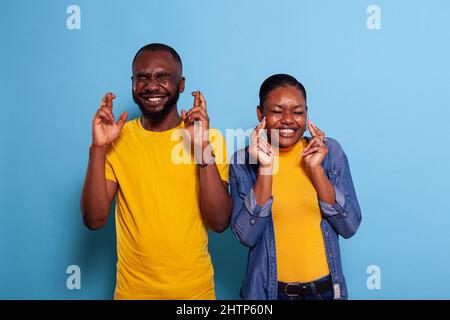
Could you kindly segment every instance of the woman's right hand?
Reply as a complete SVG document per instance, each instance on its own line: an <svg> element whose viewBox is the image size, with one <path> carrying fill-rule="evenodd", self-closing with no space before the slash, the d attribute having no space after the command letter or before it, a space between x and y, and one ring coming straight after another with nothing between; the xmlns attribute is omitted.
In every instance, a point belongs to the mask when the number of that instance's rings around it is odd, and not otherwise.
<svg viewBox="0 0 450 320"><path fill-rule="evenodd" d="M266 120L264 117L262 121L258 124L252 133L250 139L250 145L248 150L251 158L254 162L256 160L260 167L265 168L271 168L273 164L274 157L273 153L272 148L268 141L264 140L261 136L263 132L266 127Z"/></svg>
<svg viewBox="0 0 450 320"><path fill-rule="evenodd" d="M116 123L112 111L113 104L112 101L116 96L112 93L108 91L102 99L100 107L94 117L93 120L92 134L93 138L92 145L101 147L106 146L113 142L119 135L126 121L127 117L127 112L123 112Z"/></svg>

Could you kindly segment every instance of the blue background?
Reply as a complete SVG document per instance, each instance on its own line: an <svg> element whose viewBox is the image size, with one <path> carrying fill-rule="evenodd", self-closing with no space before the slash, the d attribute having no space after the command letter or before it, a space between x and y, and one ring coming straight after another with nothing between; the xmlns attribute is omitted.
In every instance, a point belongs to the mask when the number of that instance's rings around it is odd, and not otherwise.
<svg viewBox="0 0 450 320"><path fill-rule="evenodd" d="M356 236L340 242L350 299L450 299L450 238L449 171L448 167L450 131L448 127L450 91L448 58L450 54L450 1L298 1L250 0L110 1L11 1L3 1L0 10L0 97L1 109L0 142L2 146L0 164L0 299L111 299L114 291L116 254L113 215L105 228L97 232L88 231L82 224L79 206L79 198L86 167L91 135L91 120L104 93L109 90L116 94L115 115L127 110L133 118L139 113L131 98L130 65L134 52L149 42L164 42L176 48L183 60L187 87L178 107L189 107L192 103L191 91L201 89L207 99L212 125L221 130L228 128L250 128L256 124L255 108L260 84L270 74L284 72L296 76L307 87L310 118L330 136L339 140L348 156L363 215L363 222ZM237 298L246 263L246 251L228 230L222 234L210 234L210 248L215 268L218 299ZM368 30L366 8L372 4L381 6L382 30ZM67 7L72 4L81 7L81 30L66 29ZM81 267L81 290L68 290L66 268L73 264ZM366 284L370 264L381 267L381 290L369 290Z"/></svg>

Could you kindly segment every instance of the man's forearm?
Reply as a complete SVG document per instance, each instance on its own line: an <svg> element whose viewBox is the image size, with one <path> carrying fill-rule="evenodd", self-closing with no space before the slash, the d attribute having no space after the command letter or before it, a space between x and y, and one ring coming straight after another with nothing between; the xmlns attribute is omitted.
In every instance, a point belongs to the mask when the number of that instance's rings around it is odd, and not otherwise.
<svg viewBox="0 0 450 320"><path fill-rule="evenodd" d="M221 178L217 167L215 163L199 168L200 194L200 204L202 217L210 228L216 232L223 232L228 226L230 221L231 211L231 200L227 188Z"/></svg>
<svg viewBox="0 0 450 320"><path fill-rule="evenodd" d="M83 216L83 220L87 227L93 229L97 229L103 225L107 218L109 211L109 207L110 205L107 193L105 174L105 162L107 147L101 147L91 146L89 152L89 158L87 171L81 197L81 207Z"/></svg>

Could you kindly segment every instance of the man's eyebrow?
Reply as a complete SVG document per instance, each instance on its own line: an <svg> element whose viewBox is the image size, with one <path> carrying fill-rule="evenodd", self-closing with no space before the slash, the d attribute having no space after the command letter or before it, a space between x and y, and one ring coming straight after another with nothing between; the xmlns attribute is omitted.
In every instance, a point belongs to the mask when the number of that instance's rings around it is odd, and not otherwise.
<svg viewBox="0 0 450 320"><path fill-rule="evenodd" d="M301 104L303 105L297 105L293 107L295 108L305 108L305 105ZM283 106L276 104L275 104L270 107L276 107L283 108Z"/></svg>
<svg viewBox="0 0 450 320"><path fill-rule="evenodd" d="M139 71L141 72L137 72L136 75L137 76L147 76L151 74L147 72Z"/></svg>
<svg viewBox="0 0 450 320"><path fill-rule="evenodd" d="M170 76L171 74L171 73L164 70L158 70L154 72L153 73L157 76L166 75ZM140 71L136 73L136 76L150 76L152 73L150 72L142 71Z"/></svg>
<svg viewBox="0 0 450 320"><path fill-rule="evenodd" d="M169 75L170 77L171 73L167 71L162 70L160 71L156 71L155 74L158 75Z"/></svg>

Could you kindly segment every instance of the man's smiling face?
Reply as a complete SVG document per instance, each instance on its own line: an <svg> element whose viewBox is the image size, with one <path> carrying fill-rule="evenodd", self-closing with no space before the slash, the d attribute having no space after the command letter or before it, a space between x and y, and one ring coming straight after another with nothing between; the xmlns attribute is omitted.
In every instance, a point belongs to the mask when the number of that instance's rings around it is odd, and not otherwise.
<svg viewBox="0 0 450 320"><path fill-rule="evenodd" d="M176 61L170 53L165 51L142 51L137 56L133 64L132 89L133 98L136 104L138 104L143 116L152 120L162 120L177 103L180 94L184 89L184 79L181 73L181 67L178 61Z"/></svg>

